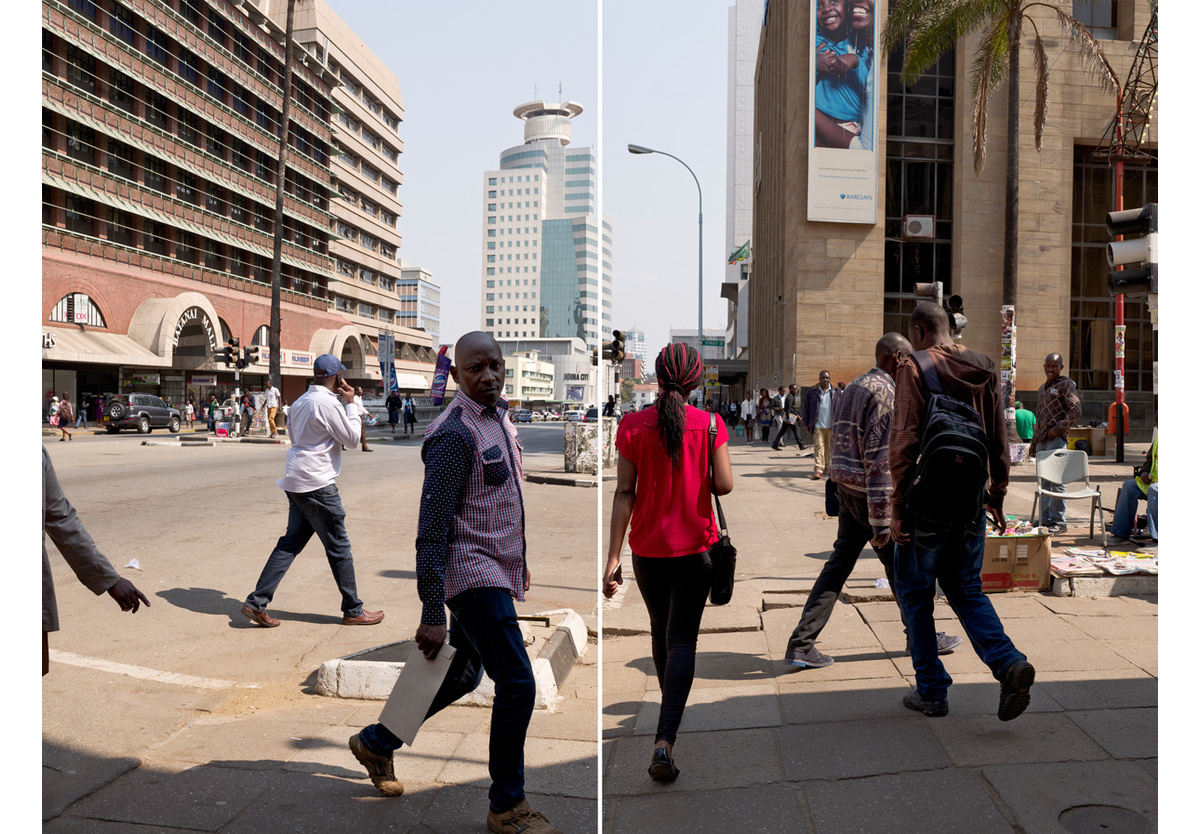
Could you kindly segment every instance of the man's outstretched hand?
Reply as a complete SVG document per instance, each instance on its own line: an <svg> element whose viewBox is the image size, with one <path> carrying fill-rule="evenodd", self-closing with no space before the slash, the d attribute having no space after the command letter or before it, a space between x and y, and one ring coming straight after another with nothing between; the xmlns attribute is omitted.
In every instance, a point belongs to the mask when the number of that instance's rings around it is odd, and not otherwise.
<svg viewBox="0 0 1200 834"><path fill-rule="evenodd" d="M431 660L435 658L445 642L447 633L445 625L432 625L421 623L418 628L414 639L418 648L427 659Z"/></svg>
<svg viewBox="0 0 1200 834"><path fill-rule="evenodd" d="M118 603L122 611L127 611L134 613L138 612L141 602L150 608L150 602L128 579L122 578L108 589L107 593Z"/></svg>

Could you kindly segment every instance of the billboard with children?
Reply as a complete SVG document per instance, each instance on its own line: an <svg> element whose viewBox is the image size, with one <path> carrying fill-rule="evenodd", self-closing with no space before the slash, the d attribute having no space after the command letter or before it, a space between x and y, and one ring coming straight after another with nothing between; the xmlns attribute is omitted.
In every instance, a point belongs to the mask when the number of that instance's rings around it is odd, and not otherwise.
<svg viewBox="0 0 1200 834"><path fill-rule="evenodd" d="M810 79L808 220L875 224L878 218L878 185L876 115L878 111L878 35L875 20L875 0L812 0Z"/></svg>

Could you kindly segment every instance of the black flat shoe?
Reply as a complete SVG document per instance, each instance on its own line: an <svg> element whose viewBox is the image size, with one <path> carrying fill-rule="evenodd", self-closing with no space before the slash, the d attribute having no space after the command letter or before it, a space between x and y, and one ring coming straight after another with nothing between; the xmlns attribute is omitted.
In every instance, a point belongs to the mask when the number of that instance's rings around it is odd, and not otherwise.
<svg viewBox="0 0 1200 834"><path fill-rule="evenodd" d="M660 782L672 782L677 778L679 771L666 748L655 748L651 764L648 769L648 773L653 780Z"/></svg>

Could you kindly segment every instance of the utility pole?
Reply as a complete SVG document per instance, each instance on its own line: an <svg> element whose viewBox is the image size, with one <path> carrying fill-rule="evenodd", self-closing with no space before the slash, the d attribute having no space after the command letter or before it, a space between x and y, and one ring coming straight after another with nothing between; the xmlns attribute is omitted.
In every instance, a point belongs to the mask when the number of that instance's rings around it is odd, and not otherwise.
<svg viewBox="0 0 1200 834"><path fill-rule="evenodd" d="M270 353L269 362L269 378L273 384L280 380L281 323L281 284L282 250L284 224L285 162L291 114L292 94L292 75L291 66L293 43L294 13L294 0L288 0L285 37L285 51L283 73L283 98L278 153L271 289L271 311L268 344Z"/></svg>

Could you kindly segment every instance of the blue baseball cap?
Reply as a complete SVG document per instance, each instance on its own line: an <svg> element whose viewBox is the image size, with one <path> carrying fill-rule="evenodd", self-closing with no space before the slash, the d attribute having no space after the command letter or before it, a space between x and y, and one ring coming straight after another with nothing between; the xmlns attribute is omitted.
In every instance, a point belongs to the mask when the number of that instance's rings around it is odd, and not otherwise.
<svg viewBox="0 0 1200 834"><path fill-rule="evenodd" d="M333 376L345 370L344 366L336 357L331 354L324 354L316 358L313 365L314 375L317 378L324 378Z"/></svg>

